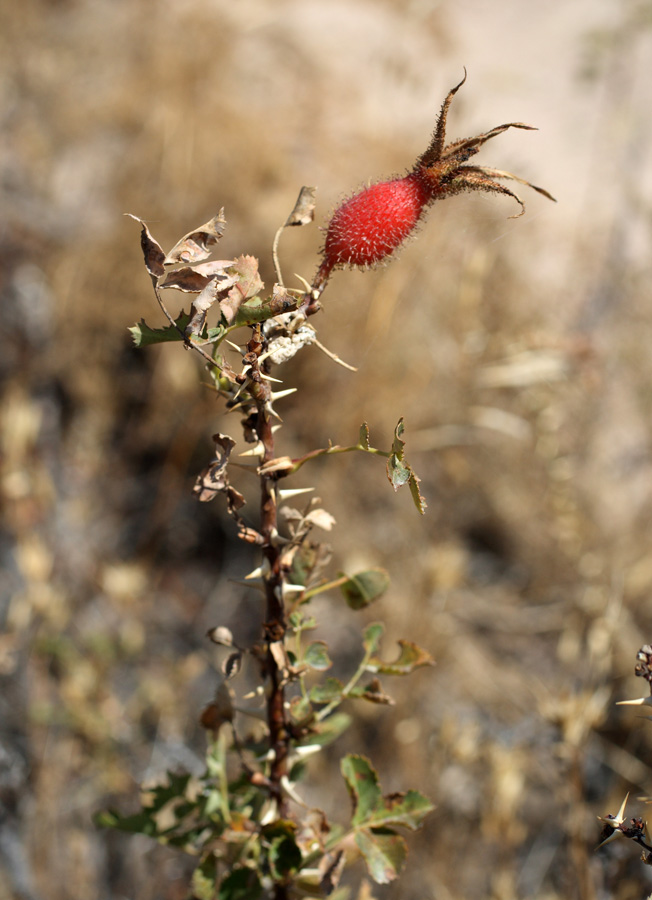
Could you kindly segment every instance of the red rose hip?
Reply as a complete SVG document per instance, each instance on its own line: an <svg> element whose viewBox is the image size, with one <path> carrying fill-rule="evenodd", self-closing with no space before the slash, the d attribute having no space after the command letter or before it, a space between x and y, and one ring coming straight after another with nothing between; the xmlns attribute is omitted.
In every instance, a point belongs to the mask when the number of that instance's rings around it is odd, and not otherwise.
<svg viewBox="0 0 652 900"><path fill-rule="evenodd" d="M449 92L442 106L430 144L407 175L372 184L343 202L335 211L328 225L322 253L322 262L311 287L316 297L322 292L333 270L344 266L369 267L390 257L414 231L428 206L435 200L467 191L479 190L507 195L516 200L524 212L524 205L519 196L496 179L517 181L554 200L548 192L508 172L481 166L464 164L477 153L485 142L510 128L534 130L532 126L521 123L506 123L476 137L455 141L445 146L446 117L452 99L466 79L466 72L463 81Z"/></svg>

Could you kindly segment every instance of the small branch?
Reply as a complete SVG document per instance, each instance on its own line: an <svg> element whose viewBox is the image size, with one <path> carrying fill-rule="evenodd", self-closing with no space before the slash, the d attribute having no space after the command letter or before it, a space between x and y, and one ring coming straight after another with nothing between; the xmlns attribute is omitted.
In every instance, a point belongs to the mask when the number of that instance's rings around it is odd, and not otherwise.
<svg viewBox="0 0 652 900"><path fill-rule="evenodd" d="M321 448L310 452L302 457L292 459L292 467L282 473L286 475L294 474L306 463L321 456L358 451L389 458L392 453L369 447L365 447L360 444L345 447L335 445L325 448Z"/></svg>

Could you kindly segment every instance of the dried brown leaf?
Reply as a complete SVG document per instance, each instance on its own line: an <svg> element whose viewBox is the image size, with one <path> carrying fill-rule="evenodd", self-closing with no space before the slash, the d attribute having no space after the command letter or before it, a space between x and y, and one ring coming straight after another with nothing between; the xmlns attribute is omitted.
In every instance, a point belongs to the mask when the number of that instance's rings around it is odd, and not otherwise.
<svg viewBox="0 0 652 900"><path fill-rule="evenodd" d="M231 270L237 274L236 282L225 298L220 301L220 307L227 324L231 324L234 320L241 305L247 300L258 295L264 286L258 272L258 261L254 256L243 255L236 259Z"/></svg>
<svg viewBox="0 0 652 900"><path fill-rule="evenodd" d="M125 214L141 224L141 247L143 252L144 260L147 270L155 286L161 276L165 274L164 265L165 255L160 246L152 236L143 220L132 214Z"/></svg>
<svg viewBox="0 0 652 900"><path fill-rule="evenodd" d="M164 265L175 265L181 263L191 263L205 259L210 255L211 249L220 239L226 226L223 208L219 213L208 222L185 235L170 251L164 261Z"/></svg>
<svg viewBox="0 0 652 900"><path fill-rule="evenodd" d="M315 200L316 188L314 187L303 186L300 191L298 198L292 211L285 223L285 227L298 226L303 226L311 223L314 219Z"/></svg>
<svg viewBox="0 0 652 900"><path fill-rule="evenodd" d="M191 318L184 332L187 338L195 336L201 335L205 325L207 314L217 298L218 294L222 292L221 281L217 275L209 281L201 292L193 301L191 305L192 311Z"/></svg>
<svg viewBox="0 0 652 900"><path fill-rule="evenodd" d="M231 265L232 261L220 261L204 263L192 268L187 266L168 272L160 283L160 288L172 288L186 292L195 293L201 292L214 277L220 276L221 289L225 290L237 282L237 276L229 276L223 275L224 269Z"/></svg>
<svg viewBox="0 0 652 900"><path fill-rule="evenodd" d="M235 445L235 441L228 436L219 433L212 436L216 446L216 456L210 465L204 469L197 479L192 492L200 502L209 502L220 492L225 490L229 487L226 469L231 451Z"/></svg>

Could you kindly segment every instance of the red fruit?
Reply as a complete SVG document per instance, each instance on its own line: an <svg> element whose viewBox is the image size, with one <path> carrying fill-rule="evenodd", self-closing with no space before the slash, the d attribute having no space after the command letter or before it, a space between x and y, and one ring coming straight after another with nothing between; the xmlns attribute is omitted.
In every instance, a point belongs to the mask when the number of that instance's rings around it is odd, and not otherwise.
<svg viewBox="0 0 652 900"><path fill-rule="evenodd" d="M525 206L517 195L498 180L513 180L526 185L554 200L548 192L508 172L476 165L465 165L487 141L510 128L531 130L532 126L521 123L507 123L475 137L456 141L445 146L445 131L448 109L454 96L466 79L466 73L464 80L449 92L444 101L430 144L406 176L373 184L342 203L330 219L322 252L323 259L312 286L315 299L322 292L333 270L343 266L368 267L389 257L414 230L428 205L437 199L467 191L483 191L510 196L521 205L521 215Z"/></svg>
<svg viewBox="0 0 652 900"><path fill-rule="evenodd" d="M329 269L344 265L365 267L380 261L396 250L416 226L430 198L430 192L416 172L403 177L371 185L343 203L336 211L330 221L323 250L323 266Z"/></svg>

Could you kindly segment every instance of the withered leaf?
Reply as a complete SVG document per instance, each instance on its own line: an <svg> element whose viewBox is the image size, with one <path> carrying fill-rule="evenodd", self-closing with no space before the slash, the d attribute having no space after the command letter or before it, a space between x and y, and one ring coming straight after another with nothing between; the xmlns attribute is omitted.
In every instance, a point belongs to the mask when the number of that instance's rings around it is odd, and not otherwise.
<svg viewBox="0 0 652 900"><path fill-rule="evenodd" d="M232 514L246 504L246 500L242 494L230 485L227 485L227 501L229 514Z"/></svg>
<svg viewBox="0 0 652 900"><path fill-rule="evenodd" d="M314 187L303 186L301 189L294 207L285 224L285 227L298 226L303 226L311 223L314 219L315 200L316 188Z"/></svg>
<svg viewBox="0 0 652 900"><path fill-rule="evenodd" d="M226 679L230 679L236 676L240 671L242 664L242 652L238 650L230 654L229 655L222 665L222 671Z"/></svg>
<svg viewBox="0 0 652 900"><path fill-rule="evenodd" d="M159 284L159 288L172 288L186 292L197 293L203 290L214 277L221 276L221 286L223 290L235 284L238 279L237 275L229 276L223 275L224 270L230 266L233 261L221 260L204 263L192 268L187 266L168 272Z"/></svg>
<svg viewBox="0 0 652 900"><path fill-rule="evenodd" d="M206 285L199 295L194 299L191 305L192 311L191 318L184 332L187 338L200 335L203 331L206 320L206 316L216 299L218 294L222 291L220 276L214 276Z"/></svg>
<svg viewBox="0 0 652 900"><path fill-rule="evenodd" d="M164 260L164 265L174 265L180 263L191 263L206 259L210 254L210 248L215 245L223 234L226 224L223 208L219 213L205 224L185 235L172 249Z"/></svg>
<svg viewBox="0 0 652 900"><path fill-rule="evenodd" d="M226 473L226 469L230 454L236 442L228 436L219 433L212 436L216 446L216 452L215 457L211 464L203 470L197 479L192 492L200 502L209 502L220 492L225 490L228 486L228 481Z"/></svg>
<svg viewBox="0 0 652 900"><path fill-rule="evenodd" d="M334 517L324 509L316 509L309 512L305 517L306 521L324 530L328 531L332 530L333 526L336 522Z"/></svg>
<svg viewBox="0 0 652 900"><path fill-rule="evenodd" d="M141 224L141 247L143 252L144 260L147 270L155 286L160 278L165 272L164 267L165 255L160 246L152 236L143 220L132 214L125 214Z"/></svg>
<svg viewBox="0 0 652 900"><path fill-rule="evenodd" d="M232 324L240 307L245 301L258 295L260 291L264 288L264 284L260 278L258 271L258 262L256 257L244 255L237 258L231 269L232 273L237 273L237 281L228 293L227 297L220 301L220 307L227 324Z"/></svg>

